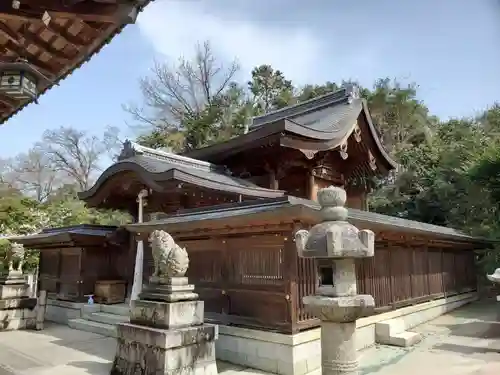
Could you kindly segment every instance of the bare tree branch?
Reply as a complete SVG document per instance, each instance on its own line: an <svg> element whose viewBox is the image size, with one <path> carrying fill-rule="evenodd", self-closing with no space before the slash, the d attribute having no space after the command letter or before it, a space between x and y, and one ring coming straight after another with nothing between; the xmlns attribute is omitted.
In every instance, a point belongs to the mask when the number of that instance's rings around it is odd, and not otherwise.
<svg viewBox="0 0 500 375"><path fill-rule="evenodd" d="M102 139L98 137L89 135L84 131L79 131L69 127L62 127L56 130L49 130L44 133L43 138L43 142L36 145L39 149L44 151L52 167L56 172L63 173L76 183L77 187L81 190L87 190L91 185L94 175L98 172L102 170L100 163L104 155L113 154L117 149L113 146L111 150L109 146L117 144L117 128L109 128Z"/></svg>
<svg viewBox="0 0 500 375"><path fill-rule="evenodd" d="M216 100L221 100L223 95L230 87L239 68L235 60L227 67L220 63L213 53L209 41L196 46L195 53L193 59L180 58L176 65L155 61L150 75L140 80L140 87L143 97L143 106L132 105L124 106L125 110L131 114L135 122L140 126L145 127L150 131L155 130L166 134L184 131L182 121L187 117L193 118L199 115Z"/></svg>

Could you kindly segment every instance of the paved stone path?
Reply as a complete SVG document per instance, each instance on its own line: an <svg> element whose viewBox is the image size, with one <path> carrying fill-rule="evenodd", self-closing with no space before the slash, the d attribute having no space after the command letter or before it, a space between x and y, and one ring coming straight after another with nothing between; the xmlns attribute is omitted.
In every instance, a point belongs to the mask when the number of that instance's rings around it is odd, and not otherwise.
<svg viewBox="0 0 500 375"><path fill-rule="evenodd" d="M413 329L413 331L422 333L424 338L421 343L409 348L400 348L385 346L378 346L361 352L362 370L362 375L439 375L443 374L450 375L500 375L500 322L497 322L496 311L499 307L493 302L479 302L464 307Z"/></svg>
<svg viewBox="0 0 500 375"><path fill-rule="evenodd" d="M476 303L450 313L415 329L423 334L425 338L420 344L408 349L383 346L376 346L361 352L361 375L473 375L500 375L500 323L496 322L495 308L494 304ZM0 375L109 375L110 365L115 349L115 339L95 334L73 330L65 326L49 325L44 331L38 332L28 331L0 332ZM218 363L219 373L225 375L264 375L260 371L247 369L222 362Z"/></svg>

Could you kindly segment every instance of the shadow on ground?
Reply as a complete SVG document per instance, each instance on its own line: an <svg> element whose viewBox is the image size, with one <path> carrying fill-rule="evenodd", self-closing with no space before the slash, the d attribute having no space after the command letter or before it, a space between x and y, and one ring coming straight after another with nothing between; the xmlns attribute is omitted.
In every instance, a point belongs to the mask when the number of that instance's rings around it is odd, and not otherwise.
<svg viewBox="0 0 500 375"><path fill-rule="evenodd" d="M116 339L109 337L103 336L88 332L76 331L79 335L75 336L75 331L70 329L66 326L56 324L50 322L45 324L45 329L41 331L33 331L34 334L41 335L49 335L55 339L50 343L60 346L68 348L101 358L108 361L113 360L116 350Z"/></svg>
<svg viewBox="0 0 500 375"><path fill-rule="evenodd" d="M70 366L84 370L87 374L92 375L109 375L111 369L112 363L101 363L89 361L77 361L67 364ZM239 372L244 372L245 375L258 375L265 374L267 373L258 370L246 369L240 366L234 365L230 363L225 362L217 361L217 366L219 374L225 373L229 375ZM0 375L4 375L1 373L0 371ZM13 375L9 373L8 375Z"/></svg>
<svg viewBox="0 0 500 375"><path fill-rule="evenodd" d="M110 363L104 363L88 361L77 361L67 364L70 366L81 369L85 370L86 373L90 375L108 375L110 372L112 364Z"/></svg>
<svg viewBox="0 0 500 375"><path fill-rule="evenodd" d="M492 353L496 354L500 354L500 350L495 348L476 347L467 345L463 345L448 343L441 344L433 345L433 349L443 350L455 352L461 354L469 355L474 354L488 354ZM496 359L496 360L500 361L500 358Z"/></svg>
<svg viewBox="0 0 500 375"><path fill-rule="evenodd" d="M455 318L472 319L478 319L490 321L496 321L497 316L498 306L495 299L488 298L480 301L475 302L460 308L452 311L446 314L447 316Z"/></svg>

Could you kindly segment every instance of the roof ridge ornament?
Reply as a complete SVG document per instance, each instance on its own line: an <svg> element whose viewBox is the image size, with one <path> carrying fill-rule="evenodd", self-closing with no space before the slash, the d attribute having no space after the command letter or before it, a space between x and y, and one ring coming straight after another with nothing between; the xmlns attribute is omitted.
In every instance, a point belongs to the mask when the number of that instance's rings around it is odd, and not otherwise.
<svg viewBox="0 0 500 375"><path fill-rule="evenodd" d="M165 162L182 166L211 172L215 171L216 172L229 174L229 171L223 166L216 165L208 162L195 159L158 149L150 148L131 141L127 139L123 144L123 147L118 158L118 161L124 161L135 156L142 155L152 157Z"/></svg>
<svg viewBox="0 0 500 375"><path fill-rule="evenodd" d="M361 96L359 86L355 83L346 83L345 85L344 83L344 88L348 101L349 104L351 104L353 100L357 99L361 99Z"/></svg>

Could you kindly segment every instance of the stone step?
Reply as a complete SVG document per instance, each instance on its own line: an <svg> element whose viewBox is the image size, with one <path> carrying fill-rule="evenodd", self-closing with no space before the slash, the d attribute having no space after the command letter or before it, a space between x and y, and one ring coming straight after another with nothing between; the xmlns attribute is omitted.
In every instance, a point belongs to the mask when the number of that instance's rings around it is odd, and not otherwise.
<svg viewBox="0 0 500 375"><path fill-rule="evenodd" d="M402 347L406 347L411 346L421 341L421 335L418 333L406 331L406 324L404 320L399 318L398 318L388 320L384 321L375 323L376 342L381 344L397 346Z"/></svg>
<svg viewBox="0 0 500 375"><path fill-rule="evenodd" d="M100 307L101 312L111 314L125 316L129 317L130 313L130 309L128 305L124 304L111 305L107 305L102 304Z"/></svg>
<svg viewBox="0 0 500 375"><path fill-rule="evenodd" d="M389 345L401 347L408 347L416 344L421 341L422 337L421 338L421 334L415 332L405 331L406 332L401 332L390 336L388 342L385 344Z"/></svg>
<svg viewBox="0 0 500 375"><path fill-rule="evenodd" d="M72 319L67 322L69 327L77 330L99 334L104 336L115 337L117 336L116 326L113 324L105 324L97 322L84 319Z"/></svg>
<svg viewBox="0 0 500 375"><path fill-rule="evenodd" d="M90 314L85 317L85 319L96 322L106 324L114 325L125 322L129 322L129 318L128 316L112 314L100 312L96 312Z"/></svg>

